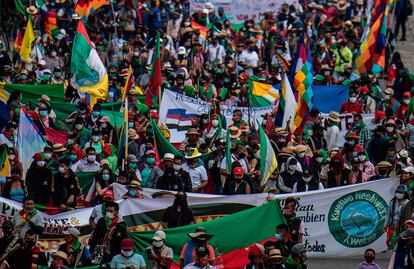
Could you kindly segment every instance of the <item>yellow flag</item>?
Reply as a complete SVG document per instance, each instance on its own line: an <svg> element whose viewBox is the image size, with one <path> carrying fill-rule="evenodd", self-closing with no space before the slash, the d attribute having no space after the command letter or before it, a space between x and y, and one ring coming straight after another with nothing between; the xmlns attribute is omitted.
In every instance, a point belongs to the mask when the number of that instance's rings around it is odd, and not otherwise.
<svg viewBox="0 0 414 269"><path fill-rule="evenodd" d="M23 38L21 47L19 53L22 58L27 62L30 62L30 54L32 50L32 44L35 38L32 25L31 19L28 19L27 25Z"/></svg>
<svg viewBox="0 0 414 269"><path fill-rule="evenodd" d="M0 169L0 175L6 177L10 176L10 163L8 158L6 155L6 157L3 168Z"/></svg>

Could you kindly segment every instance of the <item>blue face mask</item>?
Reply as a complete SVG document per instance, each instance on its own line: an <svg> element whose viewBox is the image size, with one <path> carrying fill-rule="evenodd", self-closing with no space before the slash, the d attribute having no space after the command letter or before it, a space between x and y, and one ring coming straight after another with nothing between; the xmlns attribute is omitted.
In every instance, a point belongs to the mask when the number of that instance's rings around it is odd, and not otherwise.
<svg viewBox="0 0 414 269"><path fill-rule="evenodd" d="M153 165L155 162L155 158L147 158L147 162L149 165Z"/></svg>
<svg viewBox="0 0 414 269"><path fill-rule="evenodd" d="M42 117L44 117L48 115L48 111L46 110L40 110L39 113Z"/></svg>
<svg viewBox="0 0 414 269"><path fill-rule="evenodd" d="M129 128L133 128L134 127L134 123L133 122L129 122L128 124Z"/></svg>
<svg viewBox="0 0 414 269"><path fill-rule="evenodd" d="M136 196L137 192L136 190L129 190L129 195L132 196Z"/></svg>
<svg viewBox="0 0 414 269"><path fill-rule="evenodd" d="M131 163L130 162L129 167L133 169L136 168L136 163Z"/></svg>
<svg viewBox="0 0 414 269"><path fill-rule="evenodd" d="M56 77L61 77L61 72L55 72L54 75Z"/></svg>
<svg viewBox="0 0 414 269"><path fill-rule="evenodd" d="M281 234L275 233L275 237L277 241L280 241L282 238Z"/></svg>
<svg viewBox="0 0 414 269"><path fill-rule="evenodd" d="M104 174L103 173L102 178L104 181L108 181L110 179L110 175L108 174Z"/></svg>
<svg viewBox="0 0 414 269"><path fill-rule="evenodd" d="M93 116L98 117L101 113L98 111L93 111L92 115L93 113Z"/></svg>
<svg viewBox="0 0 414 269"><path fill-rule="evenodd" d="M77 159L77 155L70 155L70 157L69 157L71 161L75 161Z"/></svg>

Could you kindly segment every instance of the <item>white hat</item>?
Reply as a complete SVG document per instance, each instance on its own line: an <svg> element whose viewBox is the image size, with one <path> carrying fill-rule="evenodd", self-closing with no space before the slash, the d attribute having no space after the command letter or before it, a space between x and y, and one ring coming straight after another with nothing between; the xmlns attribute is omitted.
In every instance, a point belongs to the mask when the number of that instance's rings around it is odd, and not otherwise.
<svg viewBox="0 0 414 269"><path fill-rule="evenodd" d="M76 13L73 13L72 16L73 21L74 20L78 20L82 18Z"/></svg>
<svg viewBox="0 0 414 269"><path fill-rule="evenodd" d="M172 153L166 153L164 156L163 160L174 160L174 156L175 157Z"/></svg>
<svg viewBox="0 0 414 269"><path fill-rule="evenodd" d="M214 5L210 2L207 2L205 6L206 6L206 8L210 10L213 9L214 9Z"/></svg>
<svg viewBox="0 0 414 269"><path fill-rule="evenodd" d="M202 13L207 14L209 14L209 10L207 8L203 8L205 9L202 9Z"/></svg>
<svg viewBox="0 0 414 269"><path fill-rule="evenodd" d="M62 233L65 235L71 235L76 237L80 236L80 233L78 229L74 227L72 227Z"/></svg>
<svg viewBox="0 0 414 269"><path fill-rule="evenodd" d="M178 48L178 54L181 55L185 55L186 54L186 50L185 47L181 46Z"/></svg>
<svg viewBox="0 0 414 269"><path fill-rule="evenodd" d="M46 66L44 65L46 65L46 61L45 60L41 60L37 63L40 65Z"/></svg>
<svg viewBox="0 0 414 269"><path fill-rule="evenodd" d="M158 241L165 240L166 236L165 232L161 231L156 231L154 234L153 238L151 239Z"/></svg>

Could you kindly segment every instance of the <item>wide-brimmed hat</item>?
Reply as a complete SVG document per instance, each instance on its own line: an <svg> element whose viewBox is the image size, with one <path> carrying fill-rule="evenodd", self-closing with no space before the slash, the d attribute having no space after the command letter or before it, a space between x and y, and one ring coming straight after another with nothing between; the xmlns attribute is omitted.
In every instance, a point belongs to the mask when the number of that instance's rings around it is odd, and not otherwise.
<svg viewBox="0 0 414 269"><path fill-rule="evenodd" d="M59 144L54 144L53 147L53 152L55 153L64 152L68 149L62 144L58 143Z"/></svg>
<svg viewBox="0 0 414 269"><path fill-rule="evenodd" d="M190 128L186 133L186 135L200 135L200 134L196 128Z"/></svg>
<svg viewBox="0 0 414 269"><path fill-rule="evenodd" d="M71 235L76 237L80 236L80 233L78 229L74 227L72 227L63 232L64 235Z"/></svg>
<svg viewBox="0 0 414 269"><path fill-rule="evenodd" d="M413 176L414 174L414 167L412 166L408 166L410 167L406 167L402 169L403 172L412 174Z"/></svg>
<svg viewBox="0 0 414 269"><path fill-rule="evenodd" d="M73 13L72 15L72 19L75 20L80 20L81 18L77 13Z"/></svg>
<svg viewBox="0 0 414 269"><path fill-rule="evenodd" d="M392 164L386 161L382 161L380 162L375 166L378 168L388 168L392 167Z"/></svg>
<svg viewBox="0 0 414 269"><path fill-rule="evenodd" d="M234 139L239 137L240 136L242 132L239 128L235 126L230 126L228 130L230 138Z"/></svg>
<svg viewBox="0 0 414 269"><path fill-rule="evenodd" d="M296 152L298 153L307 151L308 147L307 149L307 146L300 144L301 145L297 145L295 149Z"/></svg>
<svg viewBox="0 0 414 269"><path fill-rule="evenodd" d="M32 5L26 8L27 13L32 14L30 15L34 15L38 13L38 9L34 6Z"/></svg>
<svg viewBox="0 0 414 269"><path fill-rule="evenodd" d="M66 0L56 0L57 5L58 4L62 4L66 2Z"/></svg>
<svg viewBox="0 0 414 269"><path fill-rule="evenodd" d="M100 166L103 167L105 165L109 166L109 161L106 159L102 159L100 162Z"/></svg>
<svg viewBox="0 0 414 269"><path fill-rule="evenodd" d="M128 137L131 139L139 139L139 135L137 134L135 129L131 128L129 129L128 130Z"/></svg>
<svg viewBox="0 0 414 269"><path fill-rule="evenodd" d="M280 127L276 127L274 130L274 134L277 136L286 136L290 133L284 128Z"/></svg>
<svg viewBox="0 0 414 269"><path fill-rule="evenodd" d="M275 260L282 260L285 258L281 255L281 251L278 249L273 249L269 250L269 255L268 259Z"/></svg>
<svg viewBox="0 0 414 269"><path fill-rule="evenodd" d="M44 103L49 107L51 106L50 103L51 100L50 97L47 96L47 95L43 95L37 100Z"/></svg>
<svg viewBox="0 0 414 269"><path fill-rule="evenodd" d="M132 180L128 187L131 188L141 188L141 185L139 181L133 180Z"/></svg>
<svg viewBox="0 0 414 269"><path fill-rule="evenodd" d="M198 238L205 238L206 240L207 241L213 237L213 235L207 233L206 229L202 227L197 227L194 233L188 233L188 236L193 239Z"/></svg>
<svg viewBox="0 0 414 269"><path fill-rule="evenodd" d="M200 154L197 148L190 148L186 154L185 157L185 159L191 159L196 158L201 156L201 152Z"/></svg>
<svg viewBox="0 0 414 269"><path fill-rule="evenodd" d="M52 255L53 259L54 257L58 257L62 259L67 262L67 260L68 258L66 253L62 251L58 251Z"/></svg>
<svg viewBox="0 0 414 269"><path fill-rule="evenodd" d="M395 127L397 127L396 122L393 120L391 119L387 121L385 125L391 125Z"/></svg>
<svg viewBox="0 0 414 269"><path fill-rule="evenodd" d="M290 147L286 147L282 148L282 149L278 155L279 156L284 156L288 157L292 156L293 152L293 149Z"/></svg>
<svg viewBox="0 0 414 269"><path fill-rule="evenodd" d="M341 120L339 116L339 113L335 112L336 111L331 111L328 116L328 119L334 122L339 123Z"/></svg>
<svg viewBox="0 0 414 269"><path fill-rule="evenodd" d="M301 244L296 244L292 247L291 251L292 253L297 255L298 254L303 253L301 252L306 251L303 245Z"/></svg>
<svg viewBox="0 0 414 269"><path fill-rule="evenodd" d="M336 6L336 7L339 11L343 11L347 9L348 5L346 1L344 0L339 0Z"/></svg>

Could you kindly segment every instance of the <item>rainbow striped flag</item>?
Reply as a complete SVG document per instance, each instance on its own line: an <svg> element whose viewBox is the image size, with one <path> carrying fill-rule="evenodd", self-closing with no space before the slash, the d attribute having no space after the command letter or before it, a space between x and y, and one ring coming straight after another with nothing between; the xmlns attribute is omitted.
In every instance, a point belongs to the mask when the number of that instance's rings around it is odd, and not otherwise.
<svg viewBox="0 0 414 269"><path fill-rule="evenodd" d="M390 0L384 12L382 12L374 23L371 27L369 32L366 37L363 41L361 45L355 61L355 68L354 72L360 75L365 72L371 71L373 74L377 74L383 70L385 66L385 51L387 42L388 26L389 23L388 18L390 7L394 1Z"/></svg>
<svg viewBox="0 0 414 269"><path fill-rule="evenodd" d="M297 98L297 105L294 118L293 120L292 131L298 130L299 132L303 127L304 121L312 108L313 104L313 77L312 58L309 45L305 45L305 44L301 42L299 50L299 57L296 66L297 71L294 77L294 81L293 86L297 90L298 94Z"/></svg>
<svg viewBox="0 0 414 269"><path fill-rule="evenodd" d="M83 17L84 21L86 17L86 20L88 16L92 14L98 9L104 5L105 5L109 2L106 0L79 0L75 8L75 12L81 17Z"/></svg>
<svg viewBox="0 0 414 269"><path fill-rule="evenodd" d="M206 27L201 25L194 21L192 21L192 28L197 29L200 31L200 34L203 38L205 40L207 36L207 32L210 30Z"/></svg>

